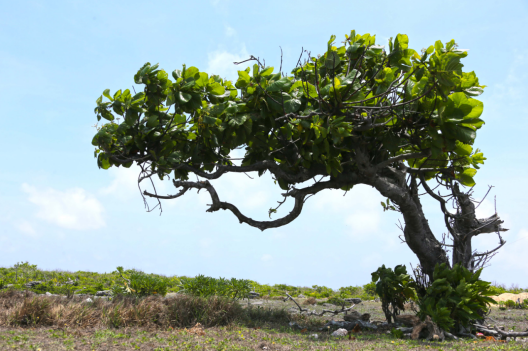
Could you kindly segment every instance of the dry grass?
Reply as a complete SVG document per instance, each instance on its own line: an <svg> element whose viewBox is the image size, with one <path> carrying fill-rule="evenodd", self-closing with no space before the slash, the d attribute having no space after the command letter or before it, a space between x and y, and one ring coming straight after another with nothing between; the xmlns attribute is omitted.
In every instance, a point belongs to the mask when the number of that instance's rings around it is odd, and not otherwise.
<svg viewBox="0 0 528 351"><path fill-rule="evenodd" d="M309 297L311 298L308 298L304 301L303 302L304 305L312 305L316 304L317 301L316 300L314 297Z"/></svg>
<svg viewBox="0 0 528 351"><path fill-rule="evenodd" d="M154 328L178 328L191 327L198 323L206 327L227 325L238 319L244 314L243 309L238 303L220 297L202 298L185 295L179 295L173 298L167 299L157 296L151 296L140 299L129 297L117 297L109 301L98 299L91 303L81 302L82 300L57 297L36 296L13 290L0 292L0 326L9 327L34 327L38 326L55 327L73 326L83 328L129 327Z"/></svg>

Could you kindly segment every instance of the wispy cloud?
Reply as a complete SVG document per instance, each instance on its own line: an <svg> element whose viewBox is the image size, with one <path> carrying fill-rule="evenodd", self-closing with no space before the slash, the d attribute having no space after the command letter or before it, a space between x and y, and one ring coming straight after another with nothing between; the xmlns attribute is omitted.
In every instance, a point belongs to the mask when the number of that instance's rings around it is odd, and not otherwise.
<svg viewBox="0 0 528 351"><path fill-rule="evenodd" d="M242 65L235 65L234 62L239 62L248 59L249 55L244 44L242 44L239 52L231 52L224 50L219 50L212 52L208 54L208 63L207 72L218 75L229 80L235 81L238 76L237 72L244 69L249 66L248 64Z"/></svg>
<svg viewBox="0 0 528 351"><path fill-rule="evenodd" d="M101 203L92 195L88 193L82 188L75 188L61 191L50 188L46 189L39 189L24 183L21 188L28 196L28 200L37 206L36 217L63 228L77 230L85 230L98 229L105 226L105 222L103 216L104 209ZM27 231L31 231L29 227L22 227Z"/></svg>

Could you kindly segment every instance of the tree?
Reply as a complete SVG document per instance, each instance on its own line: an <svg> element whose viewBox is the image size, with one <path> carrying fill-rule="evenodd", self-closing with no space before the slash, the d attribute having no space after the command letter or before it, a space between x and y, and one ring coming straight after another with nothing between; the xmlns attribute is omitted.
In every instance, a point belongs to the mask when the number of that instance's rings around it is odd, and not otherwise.
<svg viewBox="0 0 528 351"><path fill-rule="evenodd" d="M288 77L252 55L247 61L255 61L254 67L239 72L236 83L200 71L194 66L172 71L172 78L157 65L145 64L134 77L135 84L144 84L144 90L133 96L128 89L111 95L108 89L97 100L96 115L109 121L101 126L93 139L98 166L103 169L122 165L128 168L135 161L141 168L139 183L157 175L161 180L172 176L173 185L180 190L176 195L161 195L144 190L143 195L159 199L176 199L191 189L206 189L213 200L207 211L230 210L241 222L263 230L286 225L299 216L307 198L326 189L341 189L346 192L359 183L371 186L388 199L385 207L401 212L404 220L403 232L405 242L417 256L424 272L431 277L436 263L449 263L442 244L434 235L423 212L420 200L422 190L440 202L448 228L459 231L483 232L491 228L501 229L498 215L488 227L475 228L475 221L469 220L464 194L456 185L475 186L473 177L485 159L482 152L473 148L477 130L482 127L483 103L474 98L484 92L475 72L464 72L462 61L468 51L458 49L454 39L444 45L440 40L420 53L408 48L408 36L399 34L388 42L388 52L383 46L375 45L375 36L357 34L353 30L340 47L334 46L335 36L330 37L325 54L315 57L303 50L297 65ZM284 192L281 204L290 198L294 200L293 209L284 217L268 221L258 221L246 216L233 204L222 201L210 181L229 173L257 172L259 176L268 171ZM460 205L462 217L447 211L444 198L431 190L430 182L452 191ZM231 150L245 147L245 154L240 165L230 157ZM189 181L190 172L205 180ZM115 123L115 114L124 117L123 123ZM472 249L465 240L464 254ZM457 253L456 262L466 260ZM278 210L271 208L269 217Z"/></svg>

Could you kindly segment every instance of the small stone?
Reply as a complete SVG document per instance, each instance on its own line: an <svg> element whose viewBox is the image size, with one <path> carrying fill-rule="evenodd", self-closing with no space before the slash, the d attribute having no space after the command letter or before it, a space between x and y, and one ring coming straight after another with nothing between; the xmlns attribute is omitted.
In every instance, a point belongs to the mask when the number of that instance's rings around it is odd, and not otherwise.
<svg viewBox="0 0 528 351"><path fill-rule="evenodd" d="M333 336L344 336L348 334L348 331L347 330L343 328L340 328L338 329L331 334Z"/></svg>
<svg viewBox="0 0 528 351"><path fill-rule="evenodd" d="M49 292L46 292L45 295L48 296L52 296L54 295Z"/></svg>
<svg viewBox="0 0 528 351"><path fill-rule="evenodd" d="M32 281L25 284L26 289L27 288L33 288L35 286L42 284L42 282L40 281Z"/></svg>
<svg viewBox="0 0 528 351"><path fill-rule="evenodd" d="M358 304L362 302L363 301L359 298L345 298L344 301L348 303Z"/></svg>
<svg viewBox="0 0 528 351"><path fill-rule="evenodd" d="M112 291L110 290L105 290L103 291L97 291L95 295L96 296L112 296Z"/></svg>
<svg viewBox="0 0 528 351"><path fill-rule="evenodd" d="M84 300L85 303L93 303L93 300L90 298L86 298L88 299Z"/></svg>

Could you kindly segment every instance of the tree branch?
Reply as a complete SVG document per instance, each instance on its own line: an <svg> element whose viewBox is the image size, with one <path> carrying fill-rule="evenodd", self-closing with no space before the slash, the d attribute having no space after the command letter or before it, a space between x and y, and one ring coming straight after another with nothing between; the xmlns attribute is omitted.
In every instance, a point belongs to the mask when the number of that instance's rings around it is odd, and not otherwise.
<svg viewBox="0 0 528 351"><path fill-rule="evenodd" d="M207 212L214 212L221 209L231 211L238 219L240 223L246 223L261 230L283 226L291 222L299 216L302 211L306 196L314 194L325 189L334 188L339 188L343 186L340 182L334 181L320 182L308 187L300 189L293 189L282 195L286 197L291 197L295 199L295 203L291 212L287 215L279 219L271 221L256 221L242 214L236 206L230 203L221 201L215 189L208 180L196 182L186 181L179 181L173 180L174 186L183 188L177 195L167 196L162 196L150 193L145 190L143 194L147 196L159 199L170 199L181 196L190 188L200 189L204 189L209 192L212 202Z"/></svg>

